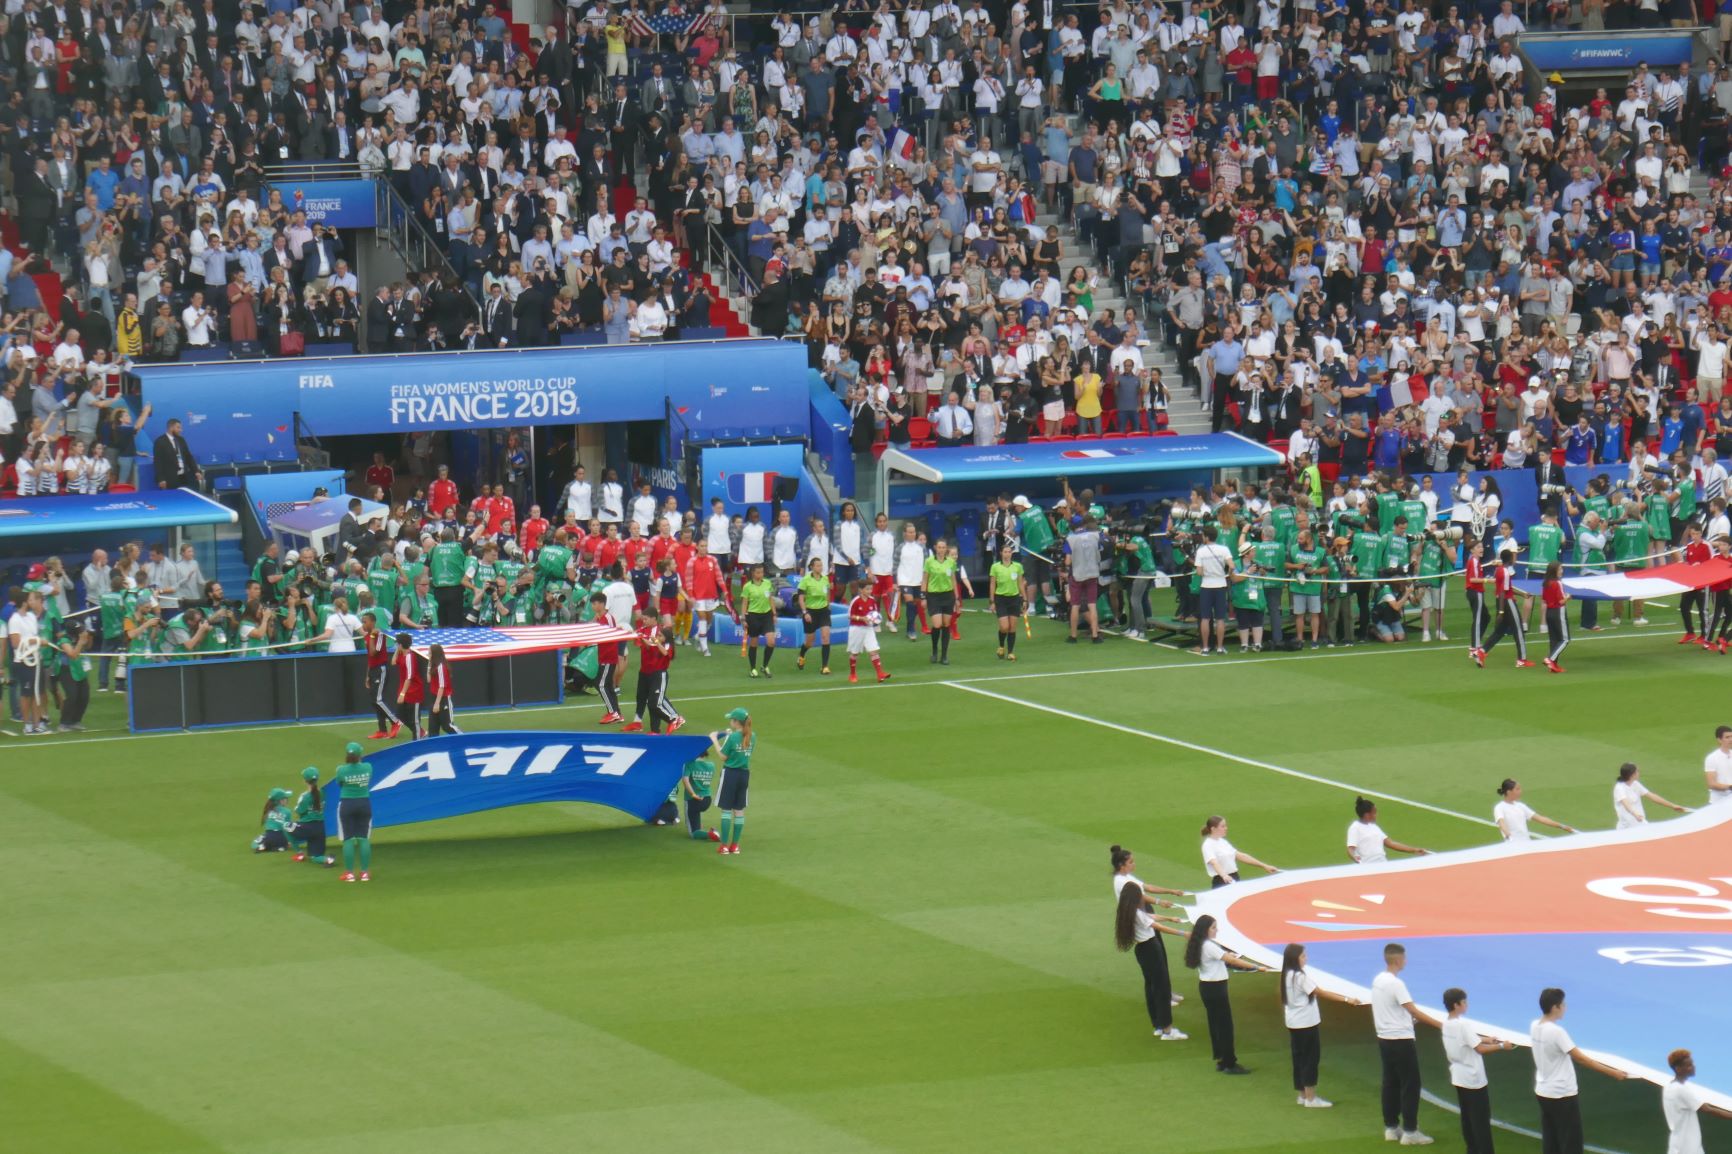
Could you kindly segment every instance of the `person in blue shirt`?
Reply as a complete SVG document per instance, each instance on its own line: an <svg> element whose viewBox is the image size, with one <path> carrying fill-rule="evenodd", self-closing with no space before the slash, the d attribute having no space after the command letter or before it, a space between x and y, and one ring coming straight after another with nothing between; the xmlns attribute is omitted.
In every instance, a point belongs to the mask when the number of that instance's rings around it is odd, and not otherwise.
<svg viewBox="0 0 1732 1154"><path fill-rule="evenodd" d="M1693 457L1699 453L1705 426L1706 415L1697 400L1695 390L1690 390L1680 411L1683 424L1681 446Z"/></svg>
<svg viewBox="0 0 1732 1154"><path fill-rule="evenodd" d="M1661 443L1660 456L1667 458L1677 451L1683 440L1684 426L1680 403L1675 400L1669 403L1667 415L1661 422Z"/></svg>
<svg viewBox="0 0 1732 1154"><path fill-rule="evenodd" d="M1564 443L1566 465L1587 465L1593 463L1595 451L1598 445L1598 435L1592 426L1589 415L1585 411L1579 415L1577 424L1566 431Z"/></svg>
<svg viewBox="0 0 1732 1154"><path fill-rule="evenodd" d="M1341 122L1337 101L1331 100L1328 104L1325 112L1319 119L1319 124L1331 148L1335 144L1339 134Z"/></svg>
<svg viewBox="0 0 1732 1154"><path fill-rule="evenodd" d="M110 158L105 155L99 158L97 167L91 171L86 180L86 188L96 194L99 207L105 212L111 211L114 206L115 193L120 183L120 174L113 169Z"/></svg>
<svg viewBox="0 0 1732 1154"><path fill-rule="evenodd" d="M1378 470L1399 471L1403 439L1401 431L1395 425L1392 413L1383 413L1379 420L1373 440L1372 451L1373 463Z"/></svg>
<svg viewBox="0 0 1732 1154"><path fill-rule="evenodd" d="M1636 243L1634 234L1627 228L1618 228L1611 233L1608 239L1612 254L1611 268L1614 285L1634 284L1634 272L1636 264Z"/></svg>

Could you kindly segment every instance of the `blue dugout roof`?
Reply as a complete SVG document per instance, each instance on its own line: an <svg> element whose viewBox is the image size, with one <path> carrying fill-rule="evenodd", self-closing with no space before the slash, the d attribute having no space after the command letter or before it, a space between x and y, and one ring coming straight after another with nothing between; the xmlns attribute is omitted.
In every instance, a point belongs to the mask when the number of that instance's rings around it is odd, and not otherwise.
<svg viewBox="0 0 1732 1154"><path fill-rule="evenodd" d="M928 483L1013 480L1075 474L1091 476L1206 470L1239 467L1274 467L1284 463L1280 453L1234 433L1188 436L1118 438L908 450L886 449L881 462L887 471Z"/></svg>
<svg viewBox="0 0 1732 1154"><path fill-rule="evenodd" d="M132 533L143 529L231 523L239 519L235 511L192 490L176 489L123 494L40 497L0 501L0 538L24 538L96 532Z"/></svg>

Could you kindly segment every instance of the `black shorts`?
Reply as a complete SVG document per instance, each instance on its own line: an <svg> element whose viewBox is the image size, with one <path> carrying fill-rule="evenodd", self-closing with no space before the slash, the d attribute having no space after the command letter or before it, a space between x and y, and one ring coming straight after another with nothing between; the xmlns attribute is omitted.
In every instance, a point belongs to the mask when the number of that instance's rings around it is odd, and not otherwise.
<svg viewBox="0 0 1732 1154"><path fill-rule="evenodd" d="M956 595L954 591L928 592L926 596L927 604L927 611L929 615L951 615L955 612L956 600Z"/></svg>
<svg viewBox="0 0 1732 1154"><path fill-rule="evenodd" d="M829 628L832 622L831 610L827 607L821 611L804 613L803 617L806 633L811 634L817 633L820 629Z"/></svg>
<svg viewBox="0 0 1732 1154"><path fill-rule="evenodd" d="M1014 594L1009 595L995 594L993 600L995 616L1000 617L1018 617L1024 612L1024 604L1020 595Z"/></svg>
<svg viewBox="0 0 1732 1154"><path fill-rule="evenodd" d="M372 814L370 798L345 798L339 800L338 819L339 834L342 839L370 837Z"/></svg>
<svg viewBox="0 0 1732 1154"><path fill-rule="evenodd" d="M860 578L862 567L857 564L851 564L837 563L834 568L834 575L839 588L846 589L847 585Z"/></svg>
<svg viewBox="0 0 1732 1154"><path fill-rule="evenodd" d="M717 802L720 809L726 811L744 810L747 804L750 770L742 768L729 768L724 770L722 787L718 795Z"/></svg>
<svg viewBox="0 0 1732 1154"><path fill-rule="evenodd" d="M773 638L776 633L775 614L771 612L747 612L746 617L746 632L749 637L761 637L768 635Z"/></svg>

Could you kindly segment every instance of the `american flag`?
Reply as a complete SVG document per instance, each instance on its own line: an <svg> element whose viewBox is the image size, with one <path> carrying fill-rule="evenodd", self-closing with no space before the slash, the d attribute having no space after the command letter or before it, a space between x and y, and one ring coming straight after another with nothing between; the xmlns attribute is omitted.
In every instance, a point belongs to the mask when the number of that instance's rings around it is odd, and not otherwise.
<svg viewBox="0 0 1732 1154"><path fill-rule="evenodd" d="M523 654L580 647L620 640L629 640L637 636L631 629L591 622L574 624L530 626L474 626L438 628L410 632L412 650L425 657L429 646L436 643L442 645L448 660L457 661L513 654Z"/></svg>
<svg viewBox="0 0 1732 1154"><path fill-rule="evenodd" d="M707 10L694 15L672 10L646 17L634 13L630 22L630 31L639 36L666 35L670 36L695 35L709 25L714 17L713 13Z"/></svg>

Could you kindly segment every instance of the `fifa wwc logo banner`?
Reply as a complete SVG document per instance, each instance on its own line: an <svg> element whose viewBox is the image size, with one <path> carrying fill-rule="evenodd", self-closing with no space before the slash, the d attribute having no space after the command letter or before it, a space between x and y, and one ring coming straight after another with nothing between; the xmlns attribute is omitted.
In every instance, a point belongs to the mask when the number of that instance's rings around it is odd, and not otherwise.
<svg viewBox="0 0 1732 1154"><path fill-rule="evenodd" d="M522 804L580 801L613 807L645 821L651 818L681 778L683 765L709 747L708 737L551 732L498 732L441 736L381 749L368 758L373 770L371 796L374 826L404 825ZM337 807L333 798L327 805L327 829L335 834Z"/></svg>
<svg viewBox="0 0 1732 1154"><path fill-rule="evenodd" d="M1473 1018L1485 1034L1525 1044L1541 988L1557 986L1568 992L1570 1033L1583 1048L1635 1076L1658 1082L1669 1081L1664 1055L1677 1046L1694 1050L1705 1086L1722 1106L1732 1106L1732 873L1732 806L1718 806L1682 818L1629 829L1503 844L1367 867L1357 865L1295 872L1204 892L1196 908L1219 919L1221 937L1251 957L1278 966L1285 943L1305 943L1309 967L1327 988L1368 999L1370 980L1383 968L1382 947L1393 940L1407 946L1408 962L1403 977L1418 1004L1441 1017L1441 991L1459 985L1470 993Z"/></svg>

